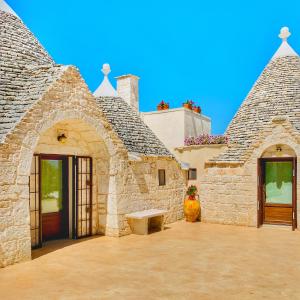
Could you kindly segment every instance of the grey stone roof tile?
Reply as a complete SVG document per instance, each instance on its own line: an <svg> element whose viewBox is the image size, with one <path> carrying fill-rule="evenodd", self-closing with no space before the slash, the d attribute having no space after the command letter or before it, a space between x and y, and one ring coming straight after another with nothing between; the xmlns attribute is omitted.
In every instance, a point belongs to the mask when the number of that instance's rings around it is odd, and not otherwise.
<svg viewBox="0 0 300 300"><path fill-rule="evenodd" d="M150 129L142 120L138 114L120 97L99 97L95 99L108 120L129 152L135 153L147 156L168 156L172 157L172 155L169 151Z"/></svg>
<svg viewBox="0 0 300 300"><path fill-rule="evenodd" d="M18 17L0 10L0 142L3 142L5 137L14 127L35 101L39 99L50 85L62 74L64 67L55 65L54 62L32 34L26 27Z"/></svg>
<svg viewBox="0 0 300 300"><path fill-rule="evenodd" d="M226 133L230 141L230 147L211 161L243 161L245 153L254 141L257 136L271 121L275 116L286 116L296 130L300 131L300 58L296 56L277 57L268 64L244 101L228 127Z"/></svg>

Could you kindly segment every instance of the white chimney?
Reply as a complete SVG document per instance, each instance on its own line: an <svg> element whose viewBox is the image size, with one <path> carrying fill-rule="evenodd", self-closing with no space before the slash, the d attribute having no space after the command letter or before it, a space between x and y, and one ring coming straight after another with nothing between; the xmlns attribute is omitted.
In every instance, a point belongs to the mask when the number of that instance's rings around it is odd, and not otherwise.
<svg viewBox="0 0 300 300"><path fill-rule="evenodd" d="M139 92L138 83L139 77L129 74L128 75L124 75L122 76L116 77L117 81L117 91L118 95L122 98L137 112L139 112Z"/></svg>

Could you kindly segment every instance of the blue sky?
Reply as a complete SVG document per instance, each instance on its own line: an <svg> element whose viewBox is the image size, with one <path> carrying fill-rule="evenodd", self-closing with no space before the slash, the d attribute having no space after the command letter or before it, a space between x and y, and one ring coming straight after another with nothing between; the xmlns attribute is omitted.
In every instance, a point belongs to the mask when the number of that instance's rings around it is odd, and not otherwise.
<svg viewBox="0 0 300 300"><path fill-rule="evenodd" d="M111 80L115 85L115 76L131 73L140 76L140 106L142 111L154 110L158 102L163 99L170 103L170 107L179 107L185 99L191 99L200 104L204 114L212 118L213 133L223 133L241 103L253 84L280 44L278 34L281 26L288 26L292 34L288 41L296 51L300 53L300 1L256 0L247 1L153 0L149 1L133 0L88 0L82 1L72 0L7 0L8 4L14 9L45 47L57 63L76 65L93 92L102 80L101 66L107 61L112 67Z"/></svg>

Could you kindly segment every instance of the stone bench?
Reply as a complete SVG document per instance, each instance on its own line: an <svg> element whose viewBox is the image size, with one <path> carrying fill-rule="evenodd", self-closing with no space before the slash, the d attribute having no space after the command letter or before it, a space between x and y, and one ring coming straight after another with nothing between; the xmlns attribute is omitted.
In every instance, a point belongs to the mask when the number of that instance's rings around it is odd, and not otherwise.
<svg viewBox="0 0 300 300"><path fill-rule="evenodd" d="M164 215L168 212L165 210L154 209L150 209L148 210L140 211L124 215L129 220L129 224L131 228L133 233L143 235L145 235L149 233L149 229L158 228L161 230L165 229L164 228Z"/></svg>

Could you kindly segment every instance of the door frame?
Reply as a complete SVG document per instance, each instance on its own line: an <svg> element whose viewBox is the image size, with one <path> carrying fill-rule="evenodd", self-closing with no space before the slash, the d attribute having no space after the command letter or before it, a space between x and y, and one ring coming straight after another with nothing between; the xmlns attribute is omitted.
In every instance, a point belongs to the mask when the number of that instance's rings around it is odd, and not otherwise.
<svg viewBox="0 0 300 300"><path fill-rule="evenodd" d="M42 233L43 231L42 224L42 198L41 200L42 174L41 161L44 160L61 160L62 162L62 173L63 179L62 177L63 183L62 181L63 189L63 201L65 209L63 209L63 223L64 229L63 229L66 237L69 236L69 166L68 155L54 154L38 154L39 160L39 184L40 190L39 194L40 222L40 240L41 244L44 242Z"/></svg>
<svg viewBox="0 0 300 300"><path fill-rule="evenodd" d="M297 227L297 157L274 157L272 158L259 158L257 162L257 177L258 182L257 186L258 186L257 192L258 196L257 205L257 227L261 227L264 222L264 194L263 196L264 190L263 191L264 184L264 166L265 162L278 162L291 161L293 170L292 191L292 230L295 230Z"/></svg>
<svg viewBox="0 0 300 300"><path fill-rule="evenodd" d="M35 243L30 246L34 249L39 248L43 246L42 227L41 193L40 186L41 188L41 159L64 159L66 162L65 166L66 170L65 169L66 178L64 178L67 191L66 197L67 201L66 221L69 239L72 232L71 239L78 239L92 235L92 224L93 220L92 216L93 200L93 160L91 156L77 156L73 155L57 154L36 153L33 155L34 163L34 171L30 173L29 184L28 182L29 194L30 232L34 231L35 237ZM90 201L89 205L90 213L90 225L86 235L80 236L77 231L78 227L78 217L77 210L78 192L77 188L78 184L78 171L77 164L79 159L88 159L90 163L90 189L89 193ZM34 227L31 228L32 221L31 217L32 213L34 216ZM32 175L34 184L31 189L31 179ZM34 194L33 200L31 200L31 194ZM31 208L31 201L33 202L33 208ZM71 211L73 215L69 215ZM38 223L35 221L38 220Z"/></svg>
<svg viewBox="0 0 300 300"><path fill-rule="evenodd" d="M72 217L73 218L72 237L74 239L78 239L88 237L92 235L92 231L93 215L92 213L93 209L93 161L92 157L88 156L73 156L72 164L73 186L73 199L72 204L73 202ZM86 192L86 196L89 196L89 203L85 205L88 207L88 211L85 212L89 214L89 222L88 231L86 227L86 234L82 234L82 229L80 235L79 228L79 212L78 208L79 204L79 198L82 199L82 188L79 187L79 179L82 179L82 175L89 175L90 178L89 183L87 181L86 184L89 184L89 193ZM89 166L90 170L89 174L87 172L83 173L82 170L82 162L83 158L89 161ZM79 160L81 163L81 174L79 171ZM80 193L80 198L79 196ZM86 217L87 219L87 214Z"/></svg>

